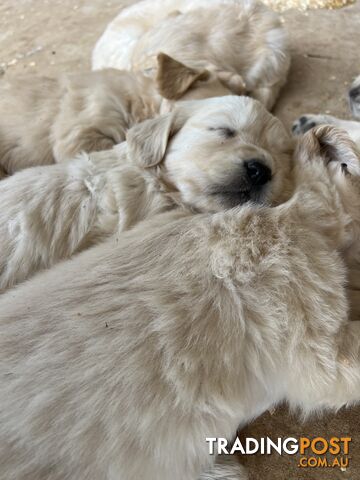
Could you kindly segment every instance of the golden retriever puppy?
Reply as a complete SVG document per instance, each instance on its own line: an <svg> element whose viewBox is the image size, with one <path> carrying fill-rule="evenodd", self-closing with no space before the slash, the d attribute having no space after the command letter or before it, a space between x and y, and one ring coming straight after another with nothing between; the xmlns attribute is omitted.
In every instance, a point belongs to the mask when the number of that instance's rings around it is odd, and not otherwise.
<svg viewBox="0 0 360 480"><path fill-rule="evenodd" d="M350 216L355 219L357 214L360 210L360 182L359 169L360 149L359 144L360 140L360 136L357 136L356 131L360 123L356 122L345 121L326 115L310 115L299 118L293 127L294 134L299 134L314 128L317 124L322 125L323 132L327 131L327 123L338 127L343 127L341 131L337 131L335 127L329 130L330 134L326 136L328 147L332 149L340 159L342 151L348 153L342 155L342 162L338 163L333 162L329 164L329 168L334 172L334 180L342 194L348 196L346 204L349 209ZM360 320L360 246L355 243L346 253L345 257L349 271L349 277L347 289L351 307L351 319ZM360 216L356 222L358 233L360 239ZM356 172L356 175L349 175L349 171L352 173ZM344 136L345 130L349 137ZM346 148L342 145L346 143ZM359 143L355 143L357 139Z"/></svg>
<svg viewBox="0 0 360 480"><path fill-rule="evenodd" d="M0 245L0 291L28 278L40 269L48 267L105 238L113 233L128 229L141 220L156 213L183 205L197 211L218 211L248 202L263 204L280 203L291 194L292 142L281 123L258 102L247 97L230 96L199 101L181 103L173 112L133 127L128 134L127 141L107 151L81 155L72 161L48 166L36 167L19 172L0 182Z"/></svg>
<svg viewBox="0 0 360 480"><path fill-rule="evenodd" d="M174 74L172 83L162 81L162 70L157 63L157 56L161 51L198 73L198 78L185 88L196 88L198 84L210 76L213 82L215 77L236 95L244 91L261 101L267 108L271 109L287 76L290 60L286 34L281 24L279 16L260 2L240 0L144 0L122 10L109 25L95 47L93 54L93 69L99 69L109 67L140 71L167 85L162 91L163 97L173 100L179 95L178 83Z"/></svg>
<svg viewBox="0 0 360 480"><path fill-rule="evenodd" d="M355 237L360 240L360 151L357 145L344 135L344 132L327 126L318 127L318 131L321 131L328 150L331 148L330 158L335 156L342 160L339 162L330 162L329 167L338 190L346 199L344 206L347 215L353 219L352 223L352 227ZM351 319L360 320L360 241L351 243L345 250L343 254L349 270L349 275L347 287L348 298L350 299L351 315Z"/></svg>
<svg viewBox="0 0 360 480"><path fill-rule="evenodd" d="M159 77L156 82L140 73L129 72L110 69L82 74L62 76L59 80L43 77L25 77L0 83L0 179L6 175L31 166L46 165L71 159L78 153L106 150L125 140L126 131L134 125L142 121L170 111L174 106L175 100L199 99L232 94L232 90L214 74L209 72L202 72L189 68L164 54L160 54L158 58L159 66ZM174 100L170 101L163 97L169 94L171 89ZM246 90L237 89L236 93L241 93Z"/></svg>
<svg viewBox="0 0 360 480"><path fill-rule="evenodd" d="M7 480L121 479L132 480L197 480L207 468L209 473L199 478L239 480L239 466L227 466L227 476L221 474L221 464L211 471L214 458L208 454L207 437L232 437L238 427L279 402L285 401L307 414L314 410L335 409L360 400L360 322L347 322L346 269L340 252L357 240L347 200L338 189L326 165L329 160L342 162L326 144L330 129L324 137L321 131L307 133L299 148L295 192L289 201L275 207L250 204L223 212L191 215L180 210L159 215L136 226L117 241L113 238L42 274L0 298L0 473ZM342 181L346 182L353 176L350 169Z"/></svg>
<svg viewBox="0 0 360 480"><path fill-rule="evenodd" d="M8 81L3 79L0 84L0 169L9 174L28 167L39 165L46 165L71 159L78 153L82 151L88 152L109 149L124 140L127 129L133 125L155 115L159 111L161 99L156 93L150 81L140 74L109 69L99 72L64 76L58 79L42 77L22 77Z"/></svg>

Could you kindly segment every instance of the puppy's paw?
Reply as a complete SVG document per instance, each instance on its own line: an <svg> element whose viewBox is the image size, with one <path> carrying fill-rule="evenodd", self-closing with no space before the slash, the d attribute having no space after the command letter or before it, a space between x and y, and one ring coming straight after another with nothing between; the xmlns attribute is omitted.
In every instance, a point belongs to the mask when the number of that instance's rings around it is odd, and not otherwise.
<svg viewBox="0 0 360 480"><path fill-rule="evenodd" d="M307 114L302 116L295 121L292 126L292 131L294 135L301 135L313 128L319 125L328 124L332 124L331 117L324 115Z"/></svg>

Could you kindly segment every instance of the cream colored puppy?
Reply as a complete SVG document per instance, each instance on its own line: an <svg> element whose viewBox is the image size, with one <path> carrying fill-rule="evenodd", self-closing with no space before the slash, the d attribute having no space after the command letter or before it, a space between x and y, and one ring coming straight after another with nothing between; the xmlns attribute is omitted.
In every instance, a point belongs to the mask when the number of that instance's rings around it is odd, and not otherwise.
<svg viewBox="0 0 360 480"><path fill-rule="evenodd" d="M285 81L289 60L283 31L276 16L259 4L244 5L243 3L226 1L226 8L205 8L205 12L194 12L163 24L148 32L139 42L137 49L143 53L144 45L151 49L151 64L154 68L153 75L145 76L145 67L132 72L107 69L97 72L64 76L57 79L42 77L27 77L9 81L3 79L0 85L0 177L30 166L50 164L71 159L79 152L89 152L109 149L124 140L126 131L135 124L171 110L176 101L198 99L234 94L250 93L270 108L280 87ZM209 25L213 25L210 36Z"/></svg>
<svg viewBox="0 0 360 480"><path fill-rule="evenodd" d="M303 133L319 125L332 125L343 129L355 143L352 146L353 158L360 158L360 122L343 120L327 115L314 115L310 114L301 117L293 124L293 132L298 135ZM351 318L360 320L360 251L357 247L346 253L346 259L349 270L348 295L351 301ZM344 162L341 169L337 169L337 174L335 178L339 188L349 197L347 204L351 210L351 215L355 218L356 212L360 211L360 180L358 176L348 176L347 158L344 158ZM351 104L354 115L356 114L356 101L360 102L360 99L356 100L356 95L360 95L359 91L360 87L360 77L357 78L349 92L354 92L350 95ZM343 142L343 134L336 135L332 133L328 140L331 144L334 151L338 151L339 158ZM354 162L350 162L350 168L354 169ZM348 138L346 143L350 145ZM333 166L336 164L329 164ZM360 226L358 228L360 232Z"/></svg>
<svg viewBox="0 0 360 480"><path fill-rule="evenodd" d="M329 162L329 168L333 176L333 180L342 196L347 199L344 203L347 214L353 219L352 226L356 237L360 238L360 148L348 138L344 136L344 132L333 128L329 129L325 125L321 131L325 132L323 136L325 139L328 151L331 148L331 157L335 156L342 160L339 162ZM349 271L349 276L347 286L347 293L350 300L351 314L351 319L356 320L360 320L360 242L355 242L351 246L345 250L344 255Z"/></svg>
<svg viewBox="0 0 360 480"><path fill-rule="evenodd" d="M197 211L218 211L248 202L263 204L280 203L290 195L292 142L281 123L258 102L247 97L230 96L180 104L172 113L140 124L129 131L127 143L123 143L110 150L77 157L73 161L50 166L36 167L20 172L0 182L0 291L28 278L40 269L48 267L99 241L116 232L128 229L141 220L162 211L175 208L180 204Z"/></svg>
<svg viewBox="0 0 360 480"><path fill-rule="evenodd" d="M78 153L109 149L124 140L126 132L131 126L155 115L159 112L161 100L150 80L139 74L109 69L99 72L63 76L58 79L43 77L22 77L8 81L3 79L0 84L0 169L9 174L31 166L46 165L71 159Z"/></svg>
<svg viewBox="0 0 360 480"><path fill-rule="evenodd" d="M220 80L217 74L189 68L165 54L159 54L158 59L159 68L156 82L138 72L130 72L108 69L97 72L63 76L58 79L42 77L19 77L18 79L0 82L0 179L6 174L12 174L17 171L32 166L45 165L70 160L78 153L106 150L125 140L126 131L137 123L170 111L174 106L176 100L200 99L232 94L233 89L238 95L246 90L242 87L230 89L228 77ZM172 102L166 99L171 94Z"/></svg>
<svg viewBox="0 0 360 480"><path fill-rule="evenodd" d="M247 93L261 101L269 110L273 106L280 90L286 79L290 61L286 35L278 15L259 2L250 0L144 0L122 10L109 25L95 47L93 54L93 69L99 69L109 67L140 71L155 78L159 73L156 57L161 51L199 73L202 82L204 75L215 76L236 94L246 89ZM170 100L176 99L177 92L172 89L171 84L162 92L164 97Z"/></svg>
<svg viewBox="0 0 360 480"><path fill-rule="evenodd" d="M341 161L326 140L331 130L306 134L299 149L295 194L288 202L276 207L249 205L218 213L193 216L180 211L164 214L140 224L117 240L111 239L0 297L0 474L6 480L84 480L90 478L113 480L196 480L208 468L208 473L200 478L239 480L239 467L235 464L222 472L221 464L211 471L214 458L208 454L207 437L233 437L239 424L243 424L283 400L307 414L315 410L336 409L360 400L360 322L347 322L348 305L345 293L346 271L340 252L358 241L346 197L338 188L326 166L327 161ZM341 179L345 182L354 174L348 163L349 173ZM351 148L341 153L352 158Z"/></svg>

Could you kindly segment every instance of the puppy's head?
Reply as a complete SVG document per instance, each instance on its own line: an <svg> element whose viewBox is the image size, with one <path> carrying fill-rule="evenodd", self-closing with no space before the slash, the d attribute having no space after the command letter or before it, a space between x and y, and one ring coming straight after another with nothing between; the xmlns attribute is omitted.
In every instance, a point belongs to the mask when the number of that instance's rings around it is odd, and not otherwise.
<svg viewBox="0 0 360 480"><path fill-rule="evenodd" d="M339 194L344 212L351 221L347 226L348 243L353 251L360 251L360 152L357 146L350 138L346 132L333 126L327 125L322 125L312 129L303 136L297 148L297 155L299 159L305 161L309 160L322 162L325 166L329 175Z"/></svg>
<svg viewBox="0 0 360 480"><path fill-rule="evenodd" d="M158 91L165 100L165 106L163 106L162 111L169 110L172 106L174 102L180 99L183 101L216 97L234 94L241 95L245 93L246 87L242 77L235 73L213 69L197 68L192 68L178 61L164 53L160 53L157 57L158 66L156 82Z"/></svg>
<svg viewBox="0 0 360 480"><path fill-rule="evenodd" d="M281 123L274 117L257 101L247 97L229 96L191 102L182 102L169 114L136 126L129 131L127 138L131 157L140 165L147 168L156 168L176 190L182 202L200 211L217 211L250 202L265 204L278 204L287 199L291 192L292 142Z"/></svg>
<svg viewBox="0 0 360 480"><path fill-rule="evenodd" d="M351 86L349 91L349 95L350 105L354 117L360 119L360 74L354 81Z"/></svg>

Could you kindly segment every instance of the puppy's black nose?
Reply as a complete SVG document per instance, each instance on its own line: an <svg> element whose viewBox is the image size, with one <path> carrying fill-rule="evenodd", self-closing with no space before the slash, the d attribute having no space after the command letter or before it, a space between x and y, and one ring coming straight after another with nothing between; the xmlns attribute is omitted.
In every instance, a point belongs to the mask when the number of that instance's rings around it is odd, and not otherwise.
<svg viewBox="0 0 360 480"><path fill-rule="evenodd" d="M245 167L247 176L250 182L254 186L260 186L264 185L270 181L272 176L270 168L260 161L261 160L254 159L245 162Z"/></svg>
<svg viewBox="0 0 360 480"><path fill-rule="evenodd" d="M349 95L351 99L356 99L359 95L360 97L360 86L354 88L349 91Z"/></svg>

